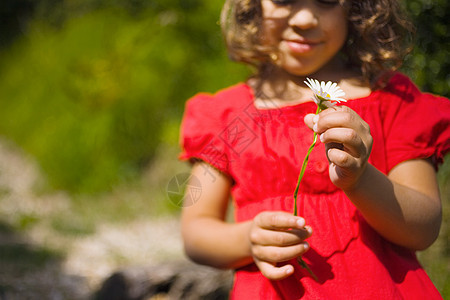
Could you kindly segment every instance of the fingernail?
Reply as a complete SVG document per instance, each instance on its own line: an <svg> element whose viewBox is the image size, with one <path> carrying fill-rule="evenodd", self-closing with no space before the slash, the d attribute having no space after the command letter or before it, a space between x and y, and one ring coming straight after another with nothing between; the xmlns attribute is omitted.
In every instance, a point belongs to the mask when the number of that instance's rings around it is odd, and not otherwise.
<svg viewBox="0 0 450 300"><path fill-rule="evenodd" d="M318 126L316 122L313 126L313 131L316 132L318 131Z"/></svg>
<svg viewBox="0 0 450 300"><path fill-rule="evenodd" d="M321 134L319 137L319 138L322 143L324 138L323 135L325 134Z"/></svg>
<svg viewBox="0 0 450 300"><path fill-rule="evenodd" d="M302 244L305 251L309 249L309 244L306 242L305 242Z"/></svg>
<svg viewBox="0 0 450 300"><path fill-rule="evenodd" d="M317 123L319 119L319 115L315 115L313 118L313 123Z"/></svg>
<svg viewBox="0 0 450 300"><path fill-rule="evenodd" d="M305 226L306 231L309 233L310 236L312 233L312 228L309 226Z"/></svg>
<svg viewBox="0 0 450 300"><path fill-rule="evenodd" d="M305 220L303 218L299 218L297 221L297 225L300 227L304 227L305 225Z"/></svg>
<svg viewBox="0 0 450 300"><path fill-rule="evenodd" d="M293 271L293 267L289 265L290 266L286 266L285 273L287 274L291 274Z"/></svg>

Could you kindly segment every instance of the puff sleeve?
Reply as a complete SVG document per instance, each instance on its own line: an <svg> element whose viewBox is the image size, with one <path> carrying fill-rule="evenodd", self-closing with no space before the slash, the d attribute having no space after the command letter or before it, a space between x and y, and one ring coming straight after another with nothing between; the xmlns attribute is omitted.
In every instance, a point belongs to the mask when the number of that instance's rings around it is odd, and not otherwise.
<svg viewBox="0 0 450 300"><path fill-rule="evenodd" d="M226 152L226 147L222 137L223 128L226 123L226 111L220 108L221 104L215 96L207 94L198 94L187 101L181 127L180 136L180 140L182 151L178 159L193 161L197 159L204 161L220 171L228 174L228 156Z"/></svg>
<svg viewBox="0 0 450 300"><path fill-rule="evenodd" d="M445 154L449 152L450 148L450 100L445 98L429 94L421 93L413 83L405 75L396 75L391 81L387 89L394 96L385 101L382 111L384 122L383 128L386 139L385 144L387 156L388 171L401 162L408 160L422 158L432 158L436 168L443 160Z"/></svg>

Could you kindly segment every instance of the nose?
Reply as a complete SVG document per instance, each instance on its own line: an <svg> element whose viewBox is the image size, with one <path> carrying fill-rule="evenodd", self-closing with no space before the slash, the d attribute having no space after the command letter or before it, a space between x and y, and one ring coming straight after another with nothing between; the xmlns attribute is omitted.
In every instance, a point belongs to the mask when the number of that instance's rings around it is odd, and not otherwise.
<svg viewBox="0 0 450 300"><path fill-rule="evenodd" d="M318 19L311 8L307 6L303 6L293 11L288 22L289 26L296 27L302 29L307 29L312 28L318 25Z"/></svg>

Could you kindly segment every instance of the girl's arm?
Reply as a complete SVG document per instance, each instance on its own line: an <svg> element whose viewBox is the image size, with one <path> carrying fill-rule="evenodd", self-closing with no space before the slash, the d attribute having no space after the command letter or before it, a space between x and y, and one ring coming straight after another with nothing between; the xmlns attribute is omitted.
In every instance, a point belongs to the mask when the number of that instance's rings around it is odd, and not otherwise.
<svg viewBox="0 0 450 300"><path fill-rule="evenodd" d="M434 169L431 163L425 160L410 160L399 164L386 176L371 165L368 165L357 184L352 188L345 190L346 194L358 208L369 223L373 227L386 238L395 243L414 250L422 250L427 248L438 238L442 215L441 205L438 186Z"/></svg>
<svg viewBox="0 0 450 300"><path fill-rule="evenodd" d="M435 241L439 233L442 212L438 186L434 168L428 160L412 160L401 163L392 169L388 177L367 162L372 146L372 139L369 126L353 111L349 107L342 106L323 111L318 118L311 115L305 116L305 123L321 135L321 139L326 145L328 158L330 162L330 178L335 185L341 188L360 211L370 225L388 240L411 249L420 250L427 248Z"/></svg>
<svg viewBox="0 0 450 300"><path fill-rule="evenodd" d="M181 230L186 254L194 261L198 263L221 268L233 268L245 265L251 262L251 259L248 240L248 233L250 226L250 222L231 224L225 222L226 214L230 195L231 181L228 177L218 171L206 163L201 162L194 164L191 174L200 184L201 192L200 196L193 205L184 207L182 211L181 226ZM190 192L188 184L186 193Z"/></svg>
<svg viewBox="0 0 450 300"><path fill-rule="evenodd" d="M184 207L182 211L181 226L182 235L186 254L195 262L219 268L237 268L254 262L266 277L273 280L285 278L293 273L294 269L290 264L276 265L301 255L309 248L304 240L311 235L311 229L305 225L305 220L286 212L263 212L257 215L253 220L240 223L229 223L225 221L231 185L231 180L225 175L202 161L193 165L192 176L200 183L201 195L193 205ZM186 193L190 192L188 183Z"/></svg>

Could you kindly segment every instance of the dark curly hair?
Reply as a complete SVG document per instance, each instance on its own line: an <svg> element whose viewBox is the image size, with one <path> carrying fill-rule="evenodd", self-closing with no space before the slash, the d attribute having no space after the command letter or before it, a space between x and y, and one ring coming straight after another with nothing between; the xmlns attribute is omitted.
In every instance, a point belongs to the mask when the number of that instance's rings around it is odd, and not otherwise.
<svg viewBox="0 0 450 300"><path fill-rule="evenodd" d="M378 81L380 75L394 71L400 67L406 54L411 50L414 29L411 23L407 18L398 0L341 0L340 3L347 12L349 33L347 41L342 50L348 64L361 70L365 80L372 83ZM274 54L272 50L260 44L260 31L262 20L261 0L226 0L222 11L221 20L222 30L228 50L231 59L253 65L262 70L268 63Z"/></svg>

